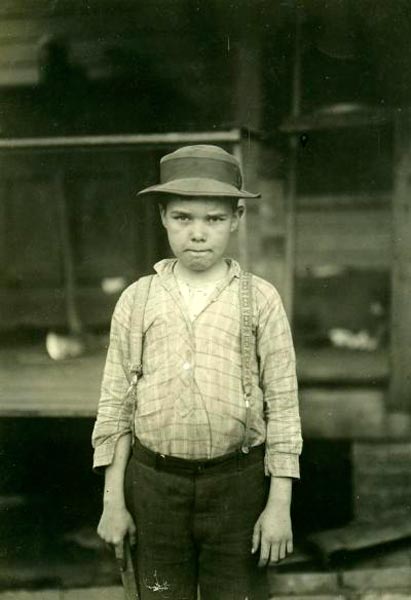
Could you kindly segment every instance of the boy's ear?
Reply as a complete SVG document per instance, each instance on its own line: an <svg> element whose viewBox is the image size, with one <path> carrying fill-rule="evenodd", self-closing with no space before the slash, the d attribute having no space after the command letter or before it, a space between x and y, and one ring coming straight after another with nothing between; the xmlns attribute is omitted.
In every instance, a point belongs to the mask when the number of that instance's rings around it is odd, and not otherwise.
<svg viewBox="0 0 411 600"><path fill-rule="evenodd" d="M238 218L241 218L245 211L245 207L244 204L239 204L237 207L235 212L237 213Z"/></svg>
<svg viewBox="0 0 411 600"><path fill-rule="evenodd" d="M165 221L166 209L162 204L158 204L158 206L162 223L165 228Z"/></svg>
<svg viewBox="0 0 411 600"><path fill-rule="evenodd" d="M244 205L241 204L234 210L231 225L231 233L232 233L238 230L239 222L244 213L245 209Z"/></svg>

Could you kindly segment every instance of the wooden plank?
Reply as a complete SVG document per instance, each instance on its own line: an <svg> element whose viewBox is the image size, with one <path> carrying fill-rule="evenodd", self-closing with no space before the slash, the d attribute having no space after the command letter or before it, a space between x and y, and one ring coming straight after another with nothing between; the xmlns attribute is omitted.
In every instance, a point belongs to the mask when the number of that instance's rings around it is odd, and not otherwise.
<svg viewBox="0 0 411 600"><path fill-rule="evenodd" d="M19 589L0 592L0 600L124 600L124 592L122 587L118 586L106 586L92 588L88 587L81 588L63 589L58 588L54 589L28 590ZM24 583L28 586L33 582L29 581ZM12 573L17 575L17 582L19 573ZM40 586L42 582L40 578Z"/></svg>
<svg viewBox="0 0 411 600"><path fill-rule="evenodd" d="M321 130L329 129L379 126L390 122L395 113L395 109L365 109L341 111L336 106L335 110L323 111L320 110L314 113L286 119L280 129L287 133L294 133Z"/></svg>
<svg viewBox="0 0 411 600"><path fill-rule="evenodd" d="M118 146L150 146L165 145L170 146L178 144L223 143L238 142L241 138L241 132L238 128L225 131L195 132L175 132L155 134L98 135L82 136L64 136L28 138L2 138L0 141L0 150L44 149L67 148L84 146L91 147Z"/></svg>
<svg viewBox="0 0 411 600"><path fill-rule="evenodd" d="M128 195L126 171L109 169L89 173L83 169L71 173L69 181L66 185L67 200L72 220L72 230L76 259L76 270L79 278L85 281L94 283L106 277L123 277L127 273L132 274L135 268L135 263L132 247L132 234L133 198ZM138 157L139 168L145 168L144 157Z"/></svg>
<svg viewBox="0 0 411 600"><path fill-rule="evenodd" d="M316 348L296 347L298 380L304 386L322 383L338 383L342 385L364 383L375 385L376 382L385 384L388 380L390 372L389 357L389 350L381 349L371 352L351 351L346 349L330 348Z"/></svg>
<svg viewBox="0 0 411 600"><path fill-rule="evenodd" d="M104 349L79 358L55 363L47 357L44 346L30 349L18 349L4 348L0 353L0 379L2 383L0 391L0 416L94 416L105 355ZM347 439L382 437L386 434L384 428L384 392L366 389L342 390L316 388L301 390L301 413L305 438Z"/></svg>
<svg viewBox="0 0 411 600"><path fill-rule="evenodd" d="M261 127L262 111L262 100L261 102L262 86L261 38L257 35L242 35L241 43L237 43L232 50L236 52L236 66L235 71L236 77L233 83L234 87L234 122L239 126L257 130Z"/></svg>
<svg viewBox="0 0 411 600"><path fill-rule="evenodd" d="M262 196L259 201L258 221L252 231L259 231L258 236L249 236L253 238L258 238L260 242L260 255L253 260L253 272L274 284L284 301L288 287L288 279L293 275L286 266L285 255L285 248L287 243L285 227L286 223L284 181L279 178L262 177L259 186ZM278 161L278 157L273 156L273 162Z"/></svg>
<svg viewBox="0 0 411 600"><path fill-rule="evenodd" d="M12 590L0 592L0 599L3 600L61 600L61 593L59 589L46 589L41 591L23 590ZM79 595L76 600L80 600Z"/></svg>
<svg viewBox="0 0 411 600"><path fill-rule="evenodd" d="M385 393L381 390L357 388L303 388L300 392L300 412L303 426L304 436L308 438L335 439L347 440L352 439L380 438L387 434L384 427L385 409Z"/></svg>
<svg viewBox="0 0 411 600"><path fill-rule="evenodd" d="M32 174L28 178L9 179L7 187L2 189L7 192L7 197L0 198L1 202L5 204L5 223L6 255L5 274L6 278L11 284L20 286L22 282L27 283L35 281L39 284L58 285L61 272L59 250L59 238L57 229L55 225L57 216L56 208L52 200L53 196L53 186L50 180Z"/></svg>
<svg viewBox="0 0 411 600"><path fill-rule="evenodd" d="M0 81L4 85L38 84L38 44L45 36L54 35L67 40L70 48L70 60L84 68L90 78L97 78L111 73L109 54L115 47L129 57L129 65L135 58L155 64L157 77L166 79L172 73L178 72L178 76L191 82L194 89L193 73L199 73L194 64L197 37L193 33L193 21L185 2L162 2L161 7L155 2L140 4L111 4L105 7L93 8L87 3L68 4L60 2L43 3L35 7L25 7L0 19ZM174 32L169 25L170 21L174 22L179 32L177 45ZM228 61L225 61L225 73L229 74ZM101 19L102 9L108 18ZM220 67L217 77L223 72ZM185 95L190 90L186 85Z"/></svg>
<svg viewBox="0 0 411 600"><path fill-rule="evenodd" d="M372 210L384 208L389 209L391 205L392 198L392 194L384 192L378 193L375 192L371 193L334 194L299 195L297 198L297 210L304 211L315 210L322 209L320 210L353 209L357 210L365 208Z"/></svg>
<svg viewBox="0 0 411 600"><path fill-rule="evenodd" d="M393 542L411 537L411 520L400 517L400 518L370 523L353 523L341 528L324 531L310 535L306 540L320 551L323 556L328 557L336 552L347 551L351 552L384 544ZM411 577L411 571L407 570L410 577ZM411 583L411 579L409 579L407 585Z"/></svg>
<svg viewBox="0 0 411 600"><path fill-rule="evenodd" d="M392 369L389 403L391 410L411 412L411 312L410 308L411 288L411 146L411 118L408 114L407 118L398 118L396 124L396 149L397 163L395 167L395 186L393 198L393 237L392 296L391 319L391 347Z"/></svg>
<svg viewBox="0 0 411 600"><path fill-rule="evenodd" d="M408 566L394 566L390 568L384 568L353 570L347 570L342 573L342 587L354 592L355 598L359 599L355 592L360 590L367 592L365 596L361 596L361 600L406 600L410 598L411 584L411 570ZM393 590L403 590L396 595ZM379 595L378 590L386 592ZM392 590L391 594L388 590Z"/></svg>
<svg viewBox="0 0 411 600"><path fill-rule="evenodd" d="M353 502L354 515L357 520L377 522L383 519L393 516L400 516L406 519L411 499L411 444L407 435L403 441L386 441L377 443L357 442L352 445L353 482L354 487Z"/></svg>
<svg viewBox="0 0 411 600"><path fill-rule="evenodd" d="M6 241L8 227L6 219L7 219L7 199L9 192L9 182L3 180L0 183L0 281L3 286L8 266L7 239Z"/></svg>
<svg viewBox="0 0 411 600"><path fill-rule="evenodd" d="M64 294L62 288L52 287L32 289L23 288L17 289L1 289L0 298L0 326L1 330L12 329L16 327L49 328L66 325ZM85 288L80 287L77 292L79 310L85 325L108 325L118 294L108 295L100 288L95 287Z"/></svg>
<svg viewBox="0 0 411 600"><path fill-rule="evenodd" d="M268 575L270 592L276 598L280 595L288 595L293 599L295 595L302 594L317 594L316 598L321 598L325 595L338 591L339 585L339 581L337 573L333 572L325 573L327 572L291 573L278 573L277 570L270 571Z"/></svg>
<svg viewBox="0 0 411 600"><path fill-rule="evenodd" d="M97 587L95 588L80 588L68 590L62 590L60 594L59 600L124 600L124 591L122 587Z"/></svg>
<svg viewBox="0 0 411 600"><path fill-rule="evenodd" d="M105 351L96 352L77 359L67 360L56 363L47 357L44 349L40 347L29 350L1 351L0 377L2 384L0 391L0 416L46 416L93 417L96 412L102 373L105 357Z"/></svg>
<svg viewBox="0 0 411 600"><path fill-rule="evenodd" d="M34 4L32 0L2 0L0 11L0 15L3 20L13 19L17 18L21 19L25 18L28 19L50 17L48 18L66 17L73 15L80 17L88 17L93 16L101 20L101 11L109 11L111 17L119 13L123 14L128 12L135 13L138 9L143 15L151 10L155 11L161 17L160 7L164 13L164 18L175 16L179 10L183 13L182 3L178 0L168 0L165 2L158 0L151 0L148 6L144 7L139 5L136 9L136 3L132 0L116 0L115 4L110 0L87 0L87 4L80 0L60 0L57 2L50 2L50 0L37 0Z"/></svg>
<svg viewBox="0 0 411 600"><path fill-rule="evenodd" d="M0 349L0 379L2 383L0 390L0 415L5 416L45 415L54 416L92 416L95 412L105 355L103 348L79 358L54 363L46 354L45 346L5 348ZM386 432L383 427L384 409L384 392L367 389L334 389L312 388L301 390L301 412L305 436L333 439L345 439L384 436Z"/></svg>
<svg viewBox="0 0 411 600"><path fill-rule="evenodd" d="M328 264L344 266L353 266L365 268L387 268L391 266L392 247L391 212L387 209L372 211L366 209L326 210L297 211L296 220L296 255L297 268L303 268L313 265L321 265Z"/></svg>

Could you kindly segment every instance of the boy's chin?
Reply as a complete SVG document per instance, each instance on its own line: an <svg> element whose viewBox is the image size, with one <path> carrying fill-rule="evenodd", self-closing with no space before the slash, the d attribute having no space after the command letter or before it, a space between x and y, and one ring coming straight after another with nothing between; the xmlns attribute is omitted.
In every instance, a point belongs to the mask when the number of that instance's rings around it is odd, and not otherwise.
<svg viewBox="0 0 411 600"><path fill-rule="evenodd" d="M186 263L186 261L183 265L185 269L190 271L197 272L205 272L212 268L214 266L209 264L204 264L197 262L192 262Z"/></svg>
<svg viewBox="0 0 411 600"><path fill-rule="evenodd" d="M182 266L187 270L195 272L205 272L213 268L217 261L212 261L202 258L187 260L187 257L180 257L179 260Z"/></svg>

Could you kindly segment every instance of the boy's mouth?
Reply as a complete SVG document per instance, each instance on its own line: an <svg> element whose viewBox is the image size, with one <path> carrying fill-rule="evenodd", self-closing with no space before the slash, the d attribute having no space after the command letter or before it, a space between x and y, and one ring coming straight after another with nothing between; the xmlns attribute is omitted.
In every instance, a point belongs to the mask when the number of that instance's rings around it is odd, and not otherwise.
<svg viewBox="0 0 411 600"><path fill-rule="evenodd" d="M206 249L187 249L186 252L197 254L204 254L210 252L210 250Z"/></svg>

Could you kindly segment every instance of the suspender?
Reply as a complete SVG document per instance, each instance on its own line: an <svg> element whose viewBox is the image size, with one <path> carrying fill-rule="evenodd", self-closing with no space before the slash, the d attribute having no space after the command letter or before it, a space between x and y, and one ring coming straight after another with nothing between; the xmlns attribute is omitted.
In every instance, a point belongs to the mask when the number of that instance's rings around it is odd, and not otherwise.
<svg viewBox="0 0 411 600"><path fill-rule="evenodd" d="M254 349L254 339L252 329L252 287L251 274L247 272L241 272L239 286L240 314L240 335L242 370L242 385L244 402L246 410L244 435L241 447L243 453L249 453L249 435L251 410L250 403L252 385L251 360ZM134 440L134 421L137 404L136 391L137 383L142 374L143 326L146 306L153 277L149 275L140 279L135 291L133 311L131 317L129 340L129 347L130 365L129 369L130 377L130 383L127 393L133 404L132 419L133 442Z"/></svg>
<svg viewBox="0 0 411 600"><path fill-rule="evenodd" d="M132 414L131 418L132 442L134 443L135 434L134 430L135 424L135 416L137 405L136 389L138 381L142 374L142 362L145 310L151 286L153 275L149 275L141 278L136 286L135 292L133 309L131 315L129 338L129 351L130 363L129 367L130 379L130 384L127 393L127 397L132 401Z"/></svg>
<svg viewBox="0 0 411 600"><path fill-rule="evenodd" d="M251 409L250 404L252 385L251 363L252 351L254 350L252 326L252 289L251 274L247 272L241 272L240 279L240 321L241 331L240 335L242 368L242 382L243 394L246 411L244 436L241 448L242 452L247 454L249 451L249 436Z"/></svg>

